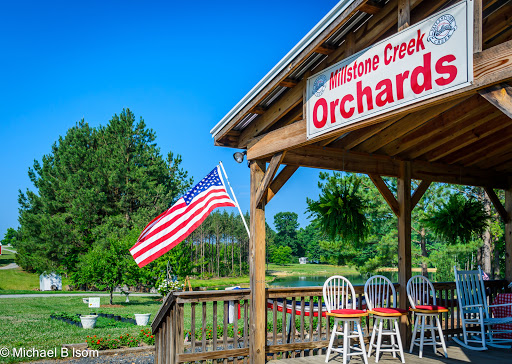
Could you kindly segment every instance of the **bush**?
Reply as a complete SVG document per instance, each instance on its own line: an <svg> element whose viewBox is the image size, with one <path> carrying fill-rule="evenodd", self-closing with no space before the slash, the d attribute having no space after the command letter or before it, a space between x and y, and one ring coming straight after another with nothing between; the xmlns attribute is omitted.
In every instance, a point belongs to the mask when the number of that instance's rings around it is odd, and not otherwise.
<svg viewBox="0 0 512 364"><path fill-rule="evenodd" d="M143 329L139 334L139 336L140 340L149 345L155 345L155 341L154 336L151 331L150 329Z"/></svg>

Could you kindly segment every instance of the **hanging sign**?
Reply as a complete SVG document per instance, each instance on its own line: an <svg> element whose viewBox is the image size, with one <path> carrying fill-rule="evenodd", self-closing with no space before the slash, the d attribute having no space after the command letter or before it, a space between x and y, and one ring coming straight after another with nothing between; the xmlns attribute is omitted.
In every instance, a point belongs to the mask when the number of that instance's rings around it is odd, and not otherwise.
<svg viewBox="0 0 512 364"><path fill-rule="evenodd" d="M470 85L473 80L473 1L466 0L444 10L336 64L309 78L307 82L307 135L309 139L338 128L364 120L368 118Z"/></svg>

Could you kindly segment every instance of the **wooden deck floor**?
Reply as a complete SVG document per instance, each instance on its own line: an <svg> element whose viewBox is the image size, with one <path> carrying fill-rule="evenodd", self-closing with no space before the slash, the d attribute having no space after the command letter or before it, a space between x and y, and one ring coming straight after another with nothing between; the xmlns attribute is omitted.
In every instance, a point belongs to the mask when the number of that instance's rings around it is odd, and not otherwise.
<svg viewBox="0 0 512 364"><path fill-rule="evenodd" d="M432 347L425 347L423 358L418 358L418 350L416 346L412 354L408 354L408 349L405 354L405 362L408 364L439 364L443 363L450 364L475 363L488 364L512 364L512 350L490 349L486 351L480 352L464 349L452 342L447 348L448 354L448 359L441 355L439 349L437 355L433 353ZM325 355L318 355L316 356L289 359L271 360L268 364L325 364ZM378 364L401 364L401 361L392 357L391 353L383 353ZM343 363L341 354L332 354L328 364L338 364ZM356 364L363 363L362 356L354 356L349 364ZM371 358L368 359L369 364L375 363L375 354L373 353Z"/></svg>

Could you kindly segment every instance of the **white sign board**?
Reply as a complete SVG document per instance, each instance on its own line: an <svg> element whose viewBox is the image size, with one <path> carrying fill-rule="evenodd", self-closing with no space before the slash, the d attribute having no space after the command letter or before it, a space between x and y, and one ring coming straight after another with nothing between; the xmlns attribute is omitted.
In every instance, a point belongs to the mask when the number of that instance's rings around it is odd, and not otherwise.
<svg viewBox="0 0 512 364"><path fill-rule="evenodd" d="M307 139L313 138L327 132L398 108L470 85L473 80L473 2L466 0L444 10L322 71L309 78L307 82Z"/></svg>
<svg viewBox="0 0 512 364"><path fill-rule="evenodd" d="M90 297L88 303L88 307L91 308L100 308L100 297Z"/></svg>

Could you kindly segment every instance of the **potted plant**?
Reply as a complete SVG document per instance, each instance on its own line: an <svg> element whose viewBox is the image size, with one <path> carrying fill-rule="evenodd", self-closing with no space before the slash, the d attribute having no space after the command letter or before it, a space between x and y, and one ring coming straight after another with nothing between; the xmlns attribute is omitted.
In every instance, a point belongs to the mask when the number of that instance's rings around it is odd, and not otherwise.
<svg viewBox="0 0 512 364"><path fill-rule="evenodd" d="M151 314L134 314L135 316L136 324L139 326L146 326L148 325Z"/></svg>
<svg viewBox="0 0 512 364"><path fill-rule="evenodd" d="M85 316L80 316L81 324L82 322L82 327L85 329L90 329L94 328L98 317L97 315L83 315Z"/></svg>

